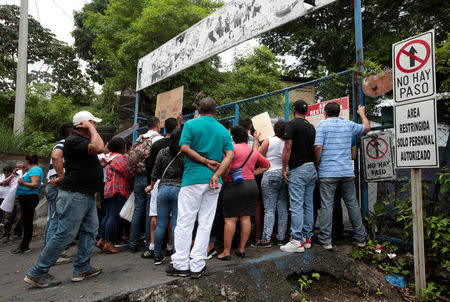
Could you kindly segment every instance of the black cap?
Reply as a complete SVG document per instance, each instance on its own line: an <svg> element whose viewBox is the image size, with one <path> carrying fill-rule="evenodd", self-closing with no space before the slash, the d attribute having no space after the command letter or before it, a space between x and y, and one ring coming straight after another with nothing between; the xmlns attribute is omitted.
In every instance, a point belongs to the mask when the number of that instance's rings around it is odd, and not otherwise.
<svg viewBox="0 0 450 302"><path fill-rule="evenodd" d="M298 100L294 103L293 108L297 113L302 114L306 114L308 109L308 105L305 101L301 100Z"/></svg>

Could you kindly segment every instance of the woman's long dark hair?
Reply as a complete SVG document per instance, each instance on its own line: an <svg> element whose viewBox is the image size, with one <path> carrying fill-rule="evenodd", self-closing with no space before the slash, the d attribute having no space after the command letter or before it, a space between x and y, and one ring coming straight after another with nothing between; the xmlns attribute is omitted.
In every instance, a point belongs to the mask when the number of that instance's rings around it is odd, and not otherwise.
<svg viewBox="0 0 450 302"><path fill-rule="evenodd" d="M169 150L172 158L173 157L177 155L177 154L180 150L179 142L181 137L182 130L180 128L176 128L171 134L169 140Z"/></svg>

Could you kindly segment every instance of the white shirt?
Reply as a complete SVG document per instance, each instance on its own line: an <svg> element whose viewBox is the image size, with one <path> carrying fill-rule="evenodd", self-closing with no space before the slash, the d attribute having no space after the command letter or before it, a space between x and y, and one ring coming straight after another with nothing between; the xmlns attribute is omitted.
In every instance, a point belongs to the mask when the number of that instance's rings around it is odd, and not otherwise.
<svg viewBox="0 0 450 302"><path fill-rule="evenodd" d="M164 137L157 132L153 130L149 130L144 134L142 135L143 137L148 138L153 135L158 134L158 135L153 137L152 140L152 144L159 140L163 138Z"/></svg>
<svg viewBox="0 0 450 302"><path fill-rule="evenodd" d="M282 155L285 143L285 142L278 137L276 136L271 136L273 137L269 137L269 144L268 149L266 155L267 161L268 159L270 163L270 167L268 171L270 171L277 170L282 168Z"/></svg>
<svg viewBox="0 0 450 302"><path fill-rule="evenodd" d="M98 154L97 155L99 160L104 159L105 159L106 163L108 160L108 156L109 158L110 153L106 154L102 153ZM103 178L103 182L106 183L106 177L107 167L105 167L107 166L103 167L103 172L104 176Z"/></svg>

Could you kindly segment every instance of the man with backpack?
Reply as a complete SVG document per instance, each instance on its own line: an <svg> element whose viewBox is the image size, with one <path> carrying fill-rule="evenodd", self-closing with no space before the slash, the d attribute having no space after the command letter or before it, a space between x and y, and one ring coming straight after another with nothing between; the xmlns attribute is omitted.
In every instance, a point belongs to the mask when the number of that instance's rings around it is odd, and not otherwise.
<svg viewBox="0 0 450 302"><path fill-rule="evenodd" d="M149 211L149 197L145 191L147 184L147 179L145 161L149 155L153 143L164 137L160 135L160 122L158 117L150 117L147 122L148 132L140 136L136 141L129 152L128 159L129 167L135 176L134 185L135 207L130 227L129 245L133 253L138 252L142 224L142 220L145 216L145 228L146 238L150 238L149 229L150 222Z"/></svg>

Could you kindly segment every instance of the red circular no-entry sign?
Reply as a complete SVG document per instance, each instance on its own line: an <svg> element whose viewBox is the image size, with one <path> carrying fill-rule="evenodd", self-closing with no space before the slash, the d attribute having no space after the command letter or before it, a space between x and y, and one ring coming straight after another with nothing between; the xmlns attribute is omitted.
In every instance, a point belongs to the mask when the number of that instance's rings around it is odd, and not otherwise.
<svg viewBox="0 0 450 302"><path fill-rule="evenodd" d="M405 73L411 73L416 71L423 67L427 62L430 57L431 51L431 46L423 40L417 39L409 42L404 45L397 54L396 61L396 65L399 70ZM406 47L411 46L409 45L414 46L413 44L419 44L425 47L425 49L426 53L424 58L415 55L416 53L407 52ZM414 60L420 63L418 66L414 66L414 68L409 68L401 65L400 61L400 57L402 54L407 56L411 59L409 60Z"/></svg>
<svg viewBox="0 0 450 302"><path fill-rule="evenodd" d="M383 139L381 138L377 138L372 140L367 144L366 149L366 153L370 158L375 159L379 159L383 157L387 154L388 150L388 143Z"/></svg>

